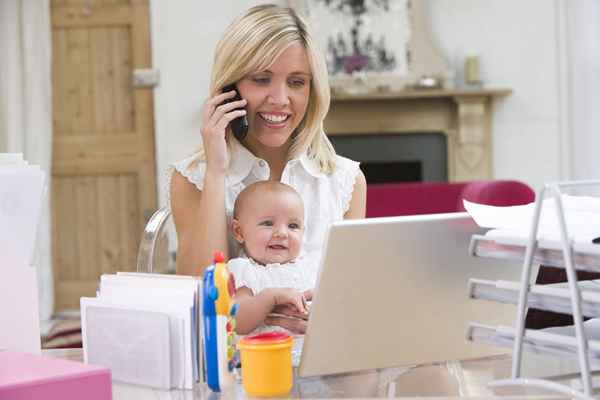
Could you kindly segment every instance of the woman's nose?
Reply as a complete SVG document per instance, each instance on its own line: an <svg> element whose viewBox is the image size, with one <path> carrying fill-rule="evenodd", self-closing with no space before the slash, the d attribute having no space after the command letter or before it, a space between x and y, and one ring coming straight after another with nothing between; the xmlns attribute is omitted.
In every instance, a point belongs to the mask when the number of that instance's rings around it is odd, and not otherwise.
<svg viewBox="0 0 600 400"><path fill-rule="evenodd" d="M268 100L271 104L278 105L285 105L289 104L288 89L286 85L282 84L277 84L272 86L270 91L268 95Z"/></svg>

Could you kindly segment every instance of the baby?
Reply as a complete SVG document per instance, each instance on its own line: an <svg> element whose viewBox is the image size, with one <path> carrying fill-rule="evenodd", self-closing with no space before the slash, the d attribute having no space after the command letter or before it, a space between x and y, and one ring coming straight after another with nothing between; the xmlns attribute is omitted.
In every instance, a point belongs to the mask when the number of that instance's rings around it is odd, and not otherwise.
<svg viewBox="0 0 600 400"><path fill-rule="evenodd" d="M277 181L260 181L250 185L243 190L236 199L232 224L233 236L243 247L244 257L229 260L228 266L235 278L237 292L235 298L239 305L236 317L236 330L238 334L247 334L257 329L264 330L265 320L272 312L287 309L286 315L293 314L300 318L308 318L308 312L305 295L310 296L313 283L308 269L302 267L300 255L304 230L304 207L301 197L292 187Z"/></svg>

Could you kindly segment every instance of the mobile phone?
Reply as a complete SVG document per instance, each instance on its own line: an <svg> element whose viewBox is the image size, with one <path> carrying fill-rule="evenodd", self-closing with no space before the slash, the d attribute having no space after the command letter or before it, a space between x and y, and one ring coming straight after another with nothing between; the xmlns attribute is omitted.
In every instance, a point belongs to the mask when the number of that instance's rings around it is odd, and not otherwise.
<svg viewBox="0 0 600 400"><path fill-rule="evenodd" d="M236 138L240 142L244 140L247 135L249 127L247 117L248 116L244 115L231 121L230 125L233 133ZM233 83L224 87L222 92L228 92L232 90L236 90L236 94L233 98L225 100L224 104L225 103L241 100L242 99L237 88Z"/></svg>

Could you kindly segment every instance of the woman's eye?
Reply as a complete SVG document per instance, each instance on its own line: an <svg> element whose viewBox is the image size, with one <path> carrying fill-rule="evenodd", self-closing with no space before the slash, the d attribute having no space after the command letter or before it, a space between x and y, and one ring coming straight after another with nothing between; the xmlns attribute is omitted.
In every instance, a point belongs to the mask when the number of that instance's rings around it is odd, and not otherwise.
<svg viewBox="0 0 600 400"><path fill-rule="evenodd" d="M295 87L302 87L304 86L306 82L304 80L298 79L294 79L296 80L292 80L289 82L290 86Z"/></svg>
<svg viewBox="0 0 600 400"><path fill-rule="evenodd" d="M266 77L256 77L252 79L254 80L253 81L258 84L264 85L269 83L270 81L270 79Z"/></svg>

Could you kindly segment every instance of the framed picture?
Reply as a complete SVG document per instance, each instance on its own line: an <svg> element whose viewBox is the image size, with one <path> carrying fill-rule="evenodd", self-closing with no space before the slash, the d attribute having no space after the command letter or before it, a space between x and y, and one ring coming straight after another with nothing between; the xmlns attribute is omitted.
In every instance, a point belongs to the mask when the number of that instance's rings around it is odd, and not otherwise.
<svg viewBox="0 0 600 400"><path fill-rule="evenodd" d="M355 94L376 91L402 90L408 85L413 85L424 76L438 78L448 74L448 65L431 46L424 29L423 19L422 0L288 0L289 5L307 17L326 59L333 91L338 93Z"/></svg>

